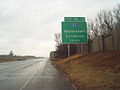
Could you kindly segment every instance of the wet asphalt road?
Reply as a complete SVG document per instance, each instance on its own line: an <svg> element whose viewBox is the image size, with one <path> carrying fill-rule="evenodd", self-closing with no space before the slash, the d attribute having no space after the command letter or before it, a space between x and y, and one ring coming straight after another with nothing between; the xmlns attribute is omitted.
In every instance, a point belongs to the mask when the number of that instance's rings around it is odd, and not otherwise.
<svg viewBox="0 0 120 90"><path fill-rule="evenodd" d="M71 85L67 83L65 79L60 75L59 75L57 71L52 65L50 61L46 58L41 58L43 59L37 59L21 61L10 62L4 63L0 63L0 90L74 90L71 86Z"/></svg>

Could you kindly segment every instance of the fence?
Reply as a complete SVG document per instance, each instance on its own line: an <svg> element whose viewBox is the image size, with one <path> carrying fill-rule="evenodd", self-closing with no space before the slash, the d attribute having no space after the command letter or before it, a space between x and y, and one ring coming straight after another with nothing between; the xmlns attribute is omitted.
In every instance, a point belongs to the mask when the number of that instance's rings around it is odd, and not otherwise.
<svg viewBox="0 0 120 90"><path fill-rule="evenodd" d="M93 52L107 50L120 50L120 29L116 30L114 30L113 34L104 36L103 35L96 37L90 42L88 44L89 49L90 47L90 52ZM84 50L85 46L82 51L83 51L86 53L86 50L85 52Z"/></svg>

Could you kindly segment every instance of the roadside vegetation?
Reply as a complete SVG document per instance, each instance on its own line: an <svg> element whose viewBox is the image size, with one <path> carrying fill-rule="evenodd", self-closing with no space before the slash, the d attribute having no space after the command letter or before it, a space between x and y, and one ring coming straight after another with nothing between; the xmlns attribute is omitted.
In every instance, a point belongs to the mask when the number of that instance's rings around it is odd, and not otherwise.
<svg viewBox="0 0 120 90"><path fill-rule="evenodd" d="M74 84L77 89L78 90L120 90L120 51L106 51L104 52L96 52L88 54L83 54L85 55L78 54L65 59L59 60L54 61L54 63L58 69L59 70L64 74L64 76L68 78L72 84Z"/></svg>
<svg viewBox="0 0 120 90"><path fill-rule="evenodd" d="M0 63L7 62L18 61L16 60L0 60Z"/></svg>
<svg viewBox="0 0 120 90"><path fill-rule="evenodd" d="M86 22L88 22L88 42L86 47L84 44L85 49L88 48L82 55L80 51L84 51L85 50L80 47L80 44L70 44L70 51L71 57L67 58L68 50L67 44L62 44L61 40L61 36L60 33L56 33L55 36L56 47L56 51L52 52L51 51L50 57L53 58L62 58L59 60L54 60L53 63L55 64L59 71L63 73L65 77L67 77L73 85L74 84L76 88L77 86L77 90L120 90L120 34L120 4L116 5L112 10L103 10L98 13L94 19L90 19ZM106 39L106 37L108 37L111 36L111 38ZM94 39L97 38L98 38L95 43ZM110 46L108 45L112 45L111 46L110 48L106 48Z"/></svg>

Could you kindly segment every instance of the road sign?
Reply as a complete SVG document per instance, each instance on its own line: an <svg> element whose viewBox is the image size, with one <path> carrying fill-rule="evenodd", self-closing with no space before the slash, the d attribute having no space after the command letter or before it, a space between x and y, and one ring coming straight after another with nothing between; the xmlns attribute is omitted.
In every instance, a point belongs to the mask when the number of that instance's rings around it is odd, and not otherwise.
<svg viewBox="0 0 120 90"><path fill-rule="evenodd" d="M65 17L64 20L65 22L69 22L73 21L71 22L75 21L80 22L78 21L85 22L85 17Z"/></svg>
<svg viewBox="0 0 120 90"><path fill-rule="evenodd" d="M82 44L87 43L88 39L87 38L87 26L85 20L80 22L76 21L67 22L66 20L66 22L62 22L62 43L65 44ZM65 19L67 19L66 17Z"/></svg>
<svg viewBox="0 0 120 90"><path fill-rule="evenodd" d="M87 31L86 22L62 22L62 43L67 44L76 44L83 43L87 43Z"/></svg>

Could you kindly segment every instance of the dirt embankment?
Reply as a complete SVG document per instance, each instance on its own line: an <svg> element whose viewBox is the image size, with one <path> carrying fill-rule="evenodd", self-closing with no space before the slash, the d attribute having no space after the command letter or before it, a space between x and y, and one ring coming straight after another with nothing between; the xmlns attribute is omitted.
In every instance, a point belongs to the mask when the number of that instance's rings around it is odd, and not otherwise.
<svg viewBox="0 0 120 90"><path fill-rule="evenodd" d="M71 57L62 60L56 61L54 61L54 64L56 64L57 68L67 77L69 78L70 82L76 86L77 88L77 90L120 90L120 51L107 51L105 52L97 52L88 54L80 55L82 54L75 55Z"/></svg>

